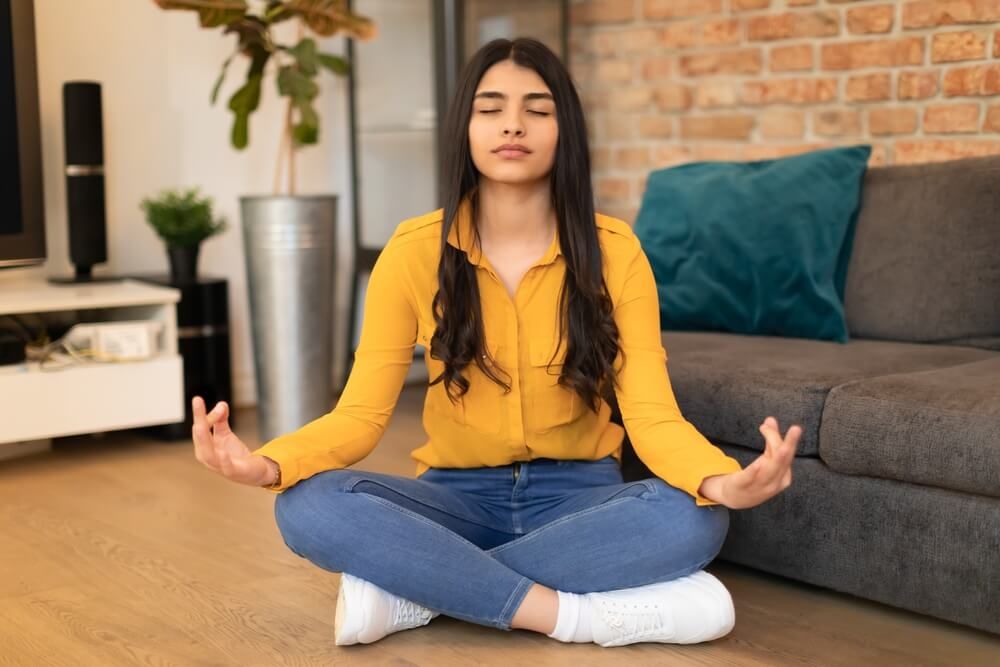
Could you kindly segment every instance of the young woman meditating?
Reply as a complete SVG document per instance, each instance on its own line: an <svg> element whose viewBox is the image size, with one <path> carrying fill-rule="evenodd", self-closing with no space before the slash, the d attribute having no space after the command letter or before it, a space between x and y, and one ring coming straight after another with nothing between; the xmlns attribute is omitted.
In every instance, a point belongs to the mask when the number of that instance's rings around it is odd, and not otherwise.
<svg viewBox="0 0 1000 667"><path fill-rule="evenodd" d="M586 125L578 93L558 57L537 40L494 40L477 51L465 68L447 116L442 208L399 223L373 268L368 287L360 342L347 384L333 411L251 452L227 426L228 405L220 402L208 415L203 400L195 396L193 436L197 460L235 482L265 486L276 493L275 516L284 541L293 552L326 570L342 573L335 617L336 644L370 643L392 632L424 625L439 614L502 630L529 629L561 641L615 646L640 642L695 643L722 637L735 625L732 599L722 582L704 570L721 549L729 526L728 510L756 506L786 489L801 428L793 425L783 438L773 416L759 425L766 451L745 468L706 439L680 413L668 378L654 275L639 242L627 223L594 211ZM422 414L427 438L414 451L416 479L349 469L377 446L395 406L417 344L423 345L430 379ZM656 477L625 483L619 466L625 430L638 455ZM606 391L613 391L626 429L612 421Z"/></svg>

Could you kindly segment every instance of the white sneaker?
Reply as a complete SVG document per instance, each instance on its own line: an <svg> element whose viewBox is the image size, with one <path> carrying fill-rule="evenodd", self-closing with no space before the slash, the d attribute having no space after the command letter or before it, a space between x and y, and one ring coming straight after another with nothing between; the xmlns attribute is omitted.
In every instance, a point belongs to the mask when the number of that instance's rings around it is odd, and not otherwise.
<svg viewBox="0 0 1000 667"><path fill-rule="evenodd" d="M605 646L618 646L640 642L652 642L686 644L703 642L719 638L729 633L734 626L735 616L732 598L722 582L706 571L700 570L690 575L669 581L628 589L587 594L591 601L593 638L595 643Z"/></svg>
<svg viewBox="0 0 1000 667"><path fill-rule="evenodd" d="M425 625L440 613L388 592L368 581L346 573L342 573L335 614L335 645L344 645L374 642L391 633Z"/></svg>

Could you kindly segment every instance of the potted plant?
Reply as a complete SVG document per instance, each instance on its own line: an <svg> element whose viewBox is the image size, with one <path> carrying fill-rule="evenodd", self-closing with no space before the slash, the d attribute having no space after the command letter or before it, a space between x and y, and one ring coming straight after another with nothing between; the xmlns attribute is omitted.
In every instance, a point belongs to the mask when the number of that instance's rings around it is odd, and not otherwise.
<svg viewBox="0 0 1000 667"><path fill-rule="evenodd" d="M286 105L271 195L241 195L240 204L252 340L257 384L259 437L264 441L295 429L329 411L333 401L333 307L335 291L337 202L336 194L296 195L295 162L296 151L319 142L319 116L313 104L319 93L318 77L324 70L335 75L347 75L350 66L341 56L320 51L314 38L305 34L307 29L321 38L341 34L364 41L376 36L372 20L349 11L346 0L152 0L164 10L193 10L204 28L222 28L222 34L236 36L235 50L226 58L209 96L214 104L231 63L237 57L247 61L246 79L227 99L233 118L229 141L239 151L249 145L249 117L257 109L265 79L271 77ZM274 26L291 20L296 25L295 43L282 43L276 38ZM280 192L282 167L288 166L284 192Z"/></svg>
<svg viewBox="0 0 1000 667"><path fill-rule="evenodd" d="M211 197L201 197L199 188L195 187L184 190L170 189L163 190L155 197L144 198L139 206L145 214L147 221L157 234L166 243L171 274L171 281L176 284L185 284L195 282L197 277L197 261L201 243L208 238L227 229L228 224L223 217L213 218L213 202Z"/></svg>

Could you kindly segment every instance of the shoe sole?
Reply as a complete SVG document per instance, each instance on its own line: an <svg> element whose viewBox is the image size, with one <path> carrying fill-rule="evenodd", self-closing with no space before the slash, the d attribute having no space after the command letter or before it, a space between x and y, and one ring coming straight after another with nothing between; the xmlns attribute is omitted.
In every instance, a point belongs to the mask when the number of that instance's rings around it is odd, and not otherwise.
<svg viewBox="0 0 1000 667"><path fill-rule="evenodd" d="M350 593L357 593L354 589L354 583L342 573L336 606L335 615L335 645L350 645L359 643L357 637L358 633L358 629L350 629L350 631L345 631L344 625L347 608L345 588L351 587ZM356 595L351 595L352 599L356 599Z"/></svg>

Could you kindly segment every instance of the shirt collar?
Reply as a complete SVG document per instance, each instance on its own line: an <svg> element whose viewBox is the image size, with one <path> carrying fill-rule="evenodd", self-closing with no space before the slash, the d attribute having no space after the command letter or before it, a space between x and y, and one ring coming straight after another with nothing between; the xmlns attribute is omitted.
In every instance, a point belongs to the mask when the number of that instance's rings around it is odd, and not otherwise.
<svg viewBox="0 0 1000 667"><path fill-rule="evenodd" d="M454 247L465 252L470 262L475 265L480 266L484 264L485 259L476 240L471 208L471 202L467 196L461 202L454 222L448 234L447 242ZM555 235L546 252L537 264L547 264L553 262L557 256L562 255L558 226L555 231Z"/></svg>

